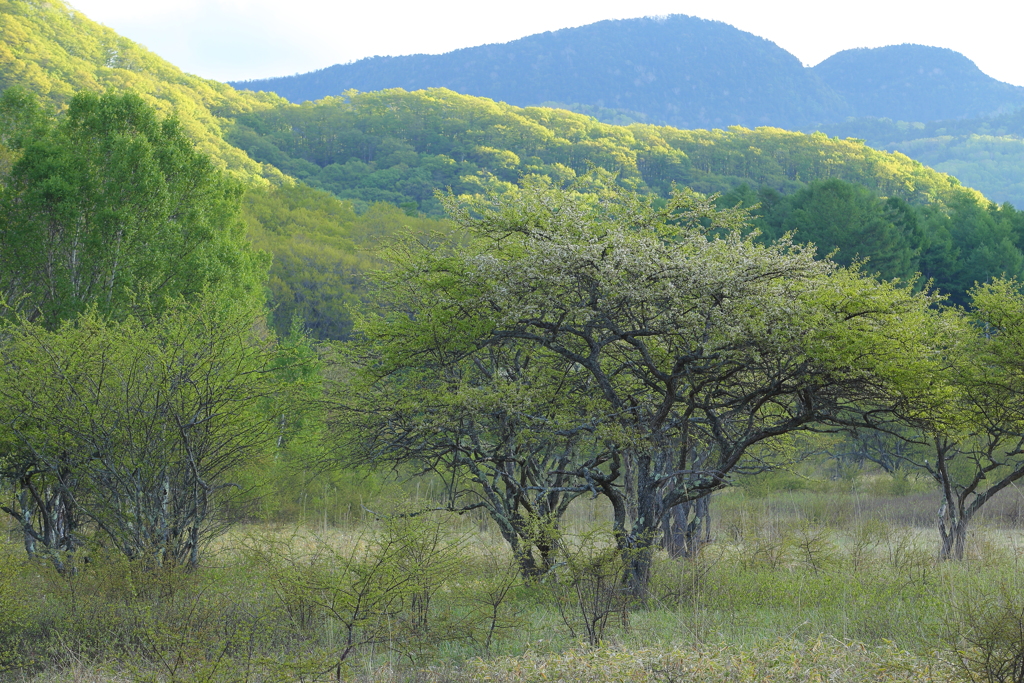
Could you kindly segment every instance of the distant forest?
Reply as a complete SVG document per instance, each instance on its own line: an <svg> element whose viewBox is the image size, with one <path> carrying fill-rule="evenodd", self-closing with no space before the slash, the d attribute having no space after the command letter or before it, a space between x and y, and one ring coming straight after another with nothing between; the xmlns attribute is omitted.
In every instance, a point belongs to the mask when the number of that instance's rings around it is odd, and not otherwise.
<svg viewBox="0 0 1024 683"><path fill-rule="evenodd" d="M553 101L640 114L646 122L689 128L774 126L799 130L860 116L916 121L988 116L1024 106L1024 88L997 81L980 71L970 58L948 49L911 44L841 51L813 68L805 68L798 58L772 42L720 22L682 15L665 17L604 21L581 27L537 34L507 43L466 48L441 55L373 57L304 74L231 83L238 88L272 91L296 103L340 95L348 90L373 91L398 87L408 90L441 87L526 107Z"/></svg>
<svg viewBox="0 0 1024 683"><path fill-rule="evenodd" d="M607 123L626 125L633 123L665 124L684 129L770 126L864 139L871 147L900 152L956 177L998 202L1024 205L1021 115L1012 113L1024 106L1024 89L988 77L967 57L948 49L909 44L841 51L813 68L804 68L797 58L773 43L722 23L678 15L665 18L610 21L528 37L505 44L474 47L445 54L370 58L294 76L232 83L235 87L274 92L296 103L341 95L351 89L366 92L398 87L408 90L440 87L522 106L552 106L587 114Z"/></svg>
<svg viewBox="0 0 1024 683"><path fill-rule="evenodd" d="M251 203L252 223L267 226L271 215L278 226L254 231L274 254L291 253L276 258L271 281L282 312L300 311L316 332L328 336L343 335L350 323L332 316L330 300L361 296L361 271L353 257L330 257L334 238L355 254L345 230L354 229L363 245L369 243L373 215L401 218L380 208L383 201L402 208L410 225L444 216L435 193L439 187L467 196L508 189L526 176L541 176L553 184L599 193L615 185L667 197L673 186L688 186L706 194L720 193L719 206L748 206L765 240L794 231L798 242L814 242L823 255L839 248L835 258L845 264L863 260L867 271L911 281L917 272L960 304L971 286L995 273L1024 277L1024 212L990 203L979 193L902 155L877 152L862 143L769 128L692 131L645 125L622 128L569 112L540 108L519 108L439 89L411 93L395 90L279 107L239 116L227 139L259 161L270 164L324 192L281 190ZM335 233L301 225L312 213L332 217L347 227ZM283 239L284 235L302 235L300 243Z"/></svg>
<svg viewBox="0 0 1024 683"><path fill-rule="evenodd" d="M935 169L955 176L966 185L976 188L994 200L1024 207L1024 109L1013 112L986 118L936 120L925 123L895 120L863 118L821 127L828 135L863 139L872 148L901 152Z"/></svg>

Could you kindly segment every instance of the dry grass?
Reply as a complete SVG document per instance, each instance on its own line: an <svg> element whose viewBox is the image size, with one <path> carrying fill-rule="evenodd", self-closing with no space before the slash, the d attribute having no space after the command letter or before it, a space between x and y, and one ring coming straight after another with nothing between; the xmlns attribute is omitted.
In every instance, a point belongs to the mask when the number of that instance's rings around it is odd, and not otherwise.
<svg viewBox="0 0 1024 683"><path fill-rule="evenodd" d="M784 641L748 650L741 650L727 644L692 648L625 650L606 648L591 650L574 649L552 656L526 654L522 656L470 662L454 681L493 681L497 683L529 683L554 680L599 683L664 683L685 681L695 683L786 683L829 681L886 683L890 682L947 683L955 680L951 666L940 658L919 656L891 646L869 647L828 637L821 637L806 641Z"/></svg>
<svg viewBox="0 0 1024 683"><path fill-rule="evenodd" d="M558 653L528 651L516 656L471 659L460 665L438 665L419 668L393 662L343 669L342 680L363 683L548 683L554 681L569 683L870 683L960 683L955 666L940 653L915 654L890 645L870 646L824 636L802 641L784 640L742 650L728 643L681 648L574 647ZM21 683L132 683L141 680L134 675L119 673L109 668L74 664L41 677L14 675L2 680ZM284 678L265 672L255 672L244 680L253 683L282 683L301 680L310 683L329 683L337 680L337 670L300 678Z"/></svg>
<svg viewBox="0 0 1024 683"><path fill-rule="evenodd" d="M965 564L936 562L935 493L914 491L902 496L869 494L873 484L846 490L785 490L762 497L738 489L721 494L712 505L714 541L696 561L657 560L652 598L623 625L610 628L605 645L583 648L567 631L544 586L516 586L502 606L504 625L485 646L480 629L459 640L443 638L415 651L379 642L358 652L339 667L328 662L333 651L322 624L306 631L293 627L269 584L272 569L253 560L252 548L287 547L287 557L300 560L334 548L341 557L374 542L372 521L351 519L339 526L238 525L212 547L205 567L181 583L167 579L178 601L146 603L139 585L127 586L132 594L118 594L117 565L90 564L79 576L59 580L42 567L23 563L19 580L30 612L26 627L36 665L0 674L0 681L74 683L108 681L313 682L343 680L434 683L566 681L655 683L796 681L951 682L958 679L946 655L955 644L942 640L958 595L988 593L997 585L1024 586L1024 537L1016 491L1007 492L973 530ZM195 666L171 677L155 663L136 658L92 636L100 624L127 643L137 642L140 632L125 630L123 615L130 615L146 628L163 628L149 616L160 612L182 620L178 605L209 610L193 621L199 638L219 638L224 627L253 624L261 649L207 675ZM478 609L482 592L511 560L505 545L485 516L437 517L448 538L458 540L459 565L433 598L440 624L464 623L461 610ZM565 537L570 544L608 523L603 501L580 500L566 520ZM80 616L68 610L66 596L94 585L99 597L78 593ZM175 634L165 634L160 656L177 656ZM229 619L208 606L212 597L238 610ZM11 532L5 552L20 557L18 535ZM245 650L232 640L233 654Z"/></svg>

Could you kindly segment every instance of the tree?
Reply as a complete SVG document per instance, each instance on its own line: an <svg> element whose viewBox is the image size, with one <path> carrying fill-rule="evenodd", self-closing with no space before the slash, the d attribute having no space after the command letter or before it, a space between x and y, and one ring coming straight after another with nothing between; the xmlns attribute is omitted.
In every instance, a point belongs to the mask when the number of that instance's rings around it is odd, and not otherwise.
<svg viewBox="0 0 1024 683"><path fill-rule="evenodd" d="M217 445L206 442L212 423L197 412L225 407L238 388L217 372L240 371L244 353L238 348L228 354L227 338L250 334L261 306L269 259L246 241L239 213L241 190L196 149L175 119L160 119L137 94L77 95L60 117L53 119L24 90L10 89L0 95L0 154L7 166L0 169L0 289L7 324L1 352L7 359L3 389L10 402L4 409L0 483L11 496L4 509L20 523L30 555L40 547L58 556L81 545L84 532L97 529L125 554L194 563L210 519L209 502L222 476L237 464L231 435L220 433ZM222 301L220 322L211 310L214 301ZM187 323L186 300L198 304ZM176 447L188 454L171 465ZM179 444L170 446L175 418ZM160 500L156 481L162 481L166 496ZM173 348L185 355L175 361Z"/></svg>
<svg viewBox="0 0 1024 683"><path fill-rule="evenodd" d="M14 129L5 142L18 152L8 174L0 175L0 295L15 310L51 328L94 305L100 313L120 318L133 311L158 314L163 300L180 296L191 297L209 288L219 288L227 297L260 296L269 261L265 256L252 250L245 238L239 212L241 188L221 173L191 142L175 119L158 120L152 108L136 94L78 94L58 120L41 123L35 103L22 91L5 91L0 100L1 129Z"/></svg>
<svg viewBox="0 0 1024 683"><path fill-rule="evenodd" d="M461 329L460 311L448 307L450 300L438 297L443 289L462 287L449 277L450 252L441 250L413 253L398 247L391 254L393 264L419 262L420 278L409 282L405 268L377 275L380 285L372 302L376 315L363 317L359 337L345 346L346 365L352 373L330 393L335 455L348 463L399 468L413 462L419 471L433 471L445 485L441 509L461 513L483 508L488 513L515 556L525 578L535 578L551 569L558 538L558 524L574 498L595 490L584 473L598 466L589 426L580 422L572 376L556 356L514 341L477 348L466 346L473 334ZM463 291L457 296L471 298L473 294Z"/></svg>
<svg viewBox="0 0 1024 683"><path fill-rule="evenodd" d="M84 544L88 535L126 555L159 564L197 565L202 547L224 526L217 512L236 491L233 475L271 454L278 431L268 401L284 389L276 379L283 366L274 339L253 326L262 314L261 306L220 302L208 295L198 305L173 304L158 321L146 325L134 318L111 322L92 311L51 331L33 322L7 325L2 346L0 441L4 447L3 476L18 485L1 509L19 522L29 555L47 554L62 568L62 555Z"/></svg>
<svg viewBox="0 0 1024 683"><path fill-rule="evenodd" d="M882 273L884 277L914 280L917 269L919 235L909 234L899 222L892 220L899 215L864 187L836 179L815 181L786 200L786 211L777 234L795 231L795 239L801 242L813 242L824 253L839 249L834 257L837 262L847 266L856 261L866 261L868 270ZM889 202L895 208L901 204ZM904 202L902 208L910 209Z"/></svg>
<svg viewBox="0 0 1024 683"><path fill-rule="evenodd" d="M451 217L475 239L441 258L410 253L397 264L388 281L405 283L407 310L377 319L375 329L407 350L408 366L444 351L453 361L511 343L551 363L550 377L569 377L567 384L549 390L559 394L559 431L587 430L591 453L567 471L612 503L614 529L620 550L629 555L633 590L643 592L662 523L669 511L730 484L734 476L771 466L757 455L759 447L787 433L855 411L868 399L883 397L885 374L912 372L913 358L899 355L922 341L929 327L928 296L815 259L812 251L782 241L765 246L744 232L744 213L715 210L712 202L688 192L675 194L662 210L633 194L614 194L600 200L535 184L504 196L445 202Z"/></svg>
<svg viewBox="0 0 1024 683"><path fill-rule="evenodd" d="M942 360L930 374L929 403L911 402L914 412L903 419L917 429L916 440L928 450L914 449L903 456L910 464L925 470L938 484L943 496L938 518L941 559L963 559L969 525L985 504L1001 491L1024 477L1024 410L1021 406L1024 384L1024 302L1019 282L997 278L988 284L976 286L970 293L972 308L949 323L952 333Z"/></svg>

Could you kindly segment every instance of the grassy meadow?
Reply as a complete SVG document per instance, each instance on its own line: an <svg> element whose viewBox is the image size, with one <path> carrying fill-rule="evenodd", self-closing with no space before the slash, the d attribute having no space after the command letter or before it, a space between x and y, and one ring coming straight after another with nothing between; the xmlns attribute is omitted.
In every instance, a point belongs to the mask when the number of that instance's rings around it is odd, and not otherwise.
<svg viewBox="0 0 1024 683"><path fill-rule="evenodd" d="M429 505L430 486L381 489L376 499L353 503L350 491L319 493L317 509L300 507L302 520L237 524L210 549L201 568L192 572L146 569L97 548L77 554L74 570L60 574L44 561L27 562L13 527L4 537L0 557L0 680L19 681L596 681L1015 681L1024 647L1024 494L1012 488L995 499L972 530L968 558L961 563L936 561L938 495L924 481L847 471L838 480L777 473L717 494L712 503L712 541L693 559L658 558L646 600L632 600L621 588L621 560L614 552L601 501L578 500L564 525L555 575L524 584L508 549L485 514L381 516L384 511L414 510Z"/></svg>

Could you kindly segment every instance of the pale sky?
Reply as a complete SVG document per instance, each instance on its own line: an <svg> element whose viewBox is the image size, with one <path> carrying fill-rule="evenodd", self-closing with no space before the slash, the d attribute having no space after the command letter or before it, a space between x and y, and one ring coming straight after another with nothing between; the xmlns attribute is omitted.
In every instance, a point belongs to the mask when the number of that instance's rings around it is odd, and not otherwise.
<svg viewBox="0 0 1024 683"><path fill-rule="evenodd" d="M287 0L70 0L72 6L92 19L141 44L190 73L217 80L239 80L301 73L370 56L441 52L488 43L505 42L536 33L613 19L672 14L684 14L718 20L772 41L812 66L842 49L914 43L950 48L968 56L989 76L1024 87L1024 2L983 0L966 3L943 0L859 0L855 3L815 0L635 0L628 2L605 0L525 0L490 2L483 0L352 1Z"/></svg>

